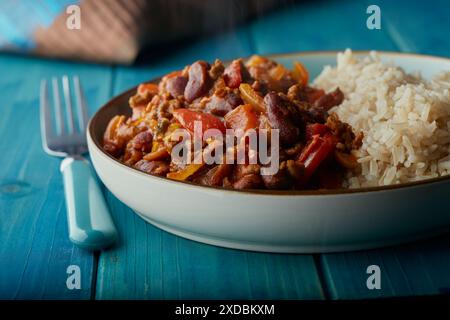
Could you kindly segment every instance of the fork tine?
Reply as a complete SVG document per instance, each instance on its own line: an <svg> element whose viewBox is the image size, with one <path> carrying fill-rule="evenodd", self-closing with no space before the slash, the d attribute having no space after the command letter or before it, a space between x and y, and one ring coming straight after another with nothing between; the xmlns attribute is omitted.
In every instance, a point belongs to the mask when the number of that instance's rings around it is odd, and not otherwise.
<svg viewBox="0 0 450 320"><path fill-rule="evenodd" d="M53 99L55 107L55 113L56 127L59 135L63 134L65 130L64 120L63 115L60 96L59 94L59 90L58 81L56 77L52 77L52 81Z"/></svg>
<svg viewBox="0 0 450 320"><path fill-rule="evenodd" d="M48 147L48 141L52 136L52 126L51 115L49 105L48 91L47 84L47 80L43 79L41 82L40 91L40 120L41 134L43 145L45 149Z"/></svg>
<svg viewBox="0 0 450 320"><path fill-rule="evenodd" d="M87 109L87 108L80 81L78 76L74 76L73 78L75 89L75 94L76 96L79 119L79 124L80 132L83 133L86 129L88 120Z"/></svg>
<svg viewBox="0 0 450 320"><path fill-rule="evenodd" d="M68 130L69 134L73 134L74 132L74 121L73 112L70 94L69 79L67 75L62 76L63 89L65 101L66 112L68 120Z"/></svg>

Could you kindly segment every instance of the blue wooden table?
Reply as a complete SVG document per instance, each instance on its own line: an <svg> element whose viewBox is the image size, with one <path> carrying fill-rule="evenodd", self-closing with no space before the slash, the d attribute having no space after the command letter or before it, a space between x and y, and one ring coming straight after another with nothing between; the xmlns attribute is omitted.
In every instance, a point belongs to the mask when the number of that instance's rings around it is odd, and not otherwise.
<svg viewBox="0 0 450 320"><path fill-rule="evenodd" d="M292 299L355 299L448 293L450 286L450 236L401 246L368 251L318 255L266 254L225 249L197 243L174 236L147 224L105 189L105 195L120 233L119 244L112 249L99 253L86 252L73 246L67 238L66 215L61 176L58 169L60 160L46 156L41 147L38 118L38 86L42 77L79 74L84 87L91 113L113 96L140 82L181 67L197 59L213 60L216 56L224 60L254 53L264 54L282 52L309 50L373 49L424 53L449 57L450 1L302 1L257 19L232 32L205 39L153 58L140 66L124 67L74 63L0 54L0 194L0 299L113 299L117 298L156 299L174 298L263 299L269 298ZM369 30L366 26L366 7L371 4L379 4L383 21L381 30ZM380 265L381 272L381 290L368 290L366 286L366 267L372 264ZM81 289L69 290L66 285L69 265L78 265L81 272Z"/></svg>

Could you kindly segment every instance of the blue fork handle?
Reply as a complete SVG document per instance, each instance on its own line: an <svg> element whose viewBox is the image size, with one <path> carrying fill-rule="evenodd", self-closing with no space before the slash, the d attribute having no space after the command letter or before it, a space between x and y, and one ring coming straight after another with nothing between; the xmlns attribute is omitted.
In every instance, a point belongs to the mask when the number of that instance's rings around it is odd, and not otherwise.
<svg viewBox="0 0 450 320"><path fill-rule="evenodd" d="M63 177L68 221L69 237L73 243L82 248L92 250L98 250L106 248L114 243L117 238L117 232L97 180L94 176L91 166L87 160L81 157L70 157L63 160L61 164L61 170Z"/></svg>

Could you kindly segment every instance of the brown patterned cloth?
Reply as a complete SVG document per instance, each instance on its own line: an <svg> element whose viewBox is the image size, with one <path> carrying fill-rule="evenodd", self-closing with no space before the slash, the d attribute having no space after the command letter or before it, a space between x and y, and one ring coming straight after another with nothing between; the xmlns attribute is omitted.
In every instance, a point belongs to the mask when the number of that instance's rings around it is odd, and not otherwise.
<svg viewBox="0 0 450 320"><path fill-rule="evenodd" d="M38 27L34 34L36 45L34 53L45 56L110 63L132 63L142 48L150 44L154 45L164 43L185 37L224 31L229 29L251 16L259 15L281 2L274 0L168 0L82 0L80 3L81 29L67 29L66 22L69 15L63 11L48 28Z"/></svg>

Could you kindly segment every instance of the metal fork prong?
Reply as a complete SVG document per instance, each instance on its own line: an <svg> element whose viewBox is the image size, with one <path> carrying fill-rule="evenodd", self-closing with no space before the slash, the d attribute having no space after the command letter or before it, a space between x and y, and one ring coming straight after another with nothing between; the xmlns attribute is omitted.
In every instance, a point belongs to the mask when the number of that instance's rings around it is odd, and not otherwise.
<svg viewBox="0 0 450 320"><path fill-rule="evenodd" d="M69 134L73 134L75 125L74 124L74 119L72 106L70 92L69 79L67 75L62 76L63 89L63 93L64 93L66 112L68 121L68 130Z"/></svg>
<svg viewBox="0 0 450 320"><path fill-rule="evenodd" d="M41 82L40 93L40 122L41 132L44 150L48 148L48 141L52 135L52 125L51 114L49 104L47 82L44 78Z"/></svg>
<svg viewBox="0 0 450 320"><path fill-rule="evenodd" d="M75 89L75 94L76 96L79 120L79 125L80 131L82 134L86 130L88 119L86 102L84 97L79 78L78 76L74 76L73 78Z"/></svg>
<svg viewBox="0 0 450 320"><path fill-rule="evenodd" d="M63 134L65 130L64 120L63 115L60 96L59 93L58 79L55 77L52 78L53 99L55 107L55 119L57 131L59 135Z"/></svg>

